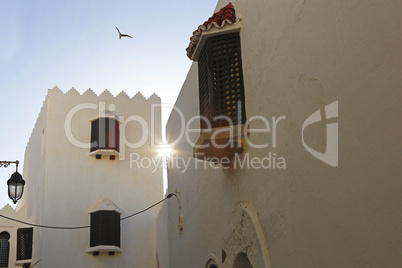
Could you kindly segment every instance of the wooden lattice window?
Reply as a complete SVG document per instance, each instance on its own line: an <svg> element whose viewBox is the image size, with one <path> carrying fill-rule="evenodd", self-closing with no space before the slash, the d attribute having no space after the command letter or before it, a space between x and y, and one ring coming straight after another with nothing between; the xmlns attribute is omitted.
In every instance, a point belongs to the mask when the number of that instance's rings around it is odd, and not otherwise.
<svg viewBox="0 0 402 268"><path fill-rule="evenodd" d="M105 211L101 210L103 211L98 211L91 213L90 234L90 247L94 247L103 245L104 246L108 245L113 246L120 247L120 214L115 211Z"/></svg>
<svg viewBox="0 0 402 268"><path fill-rule="evenodd" d="M8 267L9 257L9 241L10 237L9 233L5 231L0 233L0 267Z"/></svg>
<svg viewBox="0 0 402 268"><path fill-rule="evenodd" d="M111 149L119 152L119 123L116 119L112 118L99 118L91 122L91 146L90 151L92 152L101 149Z"/></svg>
<svg viewBox="0 0 402 268"><path fill-rule="evenodd" d="M32 258L32 254L33 234L33 228L21 228L17 230L17 260L28 260Z"/></svg>
<svg viewBox="0 0 402 268"><path fill-rule="evenodd" d="M200 115L205 117L211 124L212 128L242 124L246 123L244 84L243 79L241 53L240 39L239 32L209 37L206 41L198 59L199 83L199 95ZM201 128L204 129L208 127L207 123L201 119ZM218 116L226 118L216 119Z"/></svg>

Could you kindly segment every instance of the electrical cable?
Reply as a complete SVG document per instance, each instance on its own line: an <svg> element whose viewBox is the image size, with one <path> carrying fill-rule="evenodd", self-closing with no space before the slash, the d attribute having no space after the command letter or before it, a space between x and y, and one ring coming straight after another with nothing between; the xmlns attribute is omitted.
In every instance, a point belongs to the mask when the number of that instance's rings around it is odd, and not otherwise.
<svg viewBox="0 0 402 268"><path fill-rule="evenodd" d="M171 198L174 194L170 193L171 194L168 194L165 198L151 206L143 210L130 215L123 218L121 218L121 222L122 221L129 218L144 212L163 202L167 199Z"/></svg>
<svg viewBox="0 0 402 268"><path fill-rule="evenodd" d="M26 222L9 217L0 214L0 217L13 221L24 224L30 226L43 228L54 229L61 229L65 230L80 229L90 228L90 226L89 225L85 226L65 227L61 226L52 226L46 225L34 224ZM173 193L169 193L165 198L154 204L145 209L125 217L120 219L120 221L127 219L142 213L148 210L165 201L175 195L177 199L178 197ZM180 207L180 202L178 199L179 203L179 209Z"/></svg>
<svg viewBox="0 0 402 268"><path fill-rule="evenodd" d="M91 226L86 226L68 227L61 227L44 225L34 224L26 222L9 217L5 216L0 214L0 217L13 221L24 224L30 226L43 228L56 229L81 229L88 228Z"/></svg>

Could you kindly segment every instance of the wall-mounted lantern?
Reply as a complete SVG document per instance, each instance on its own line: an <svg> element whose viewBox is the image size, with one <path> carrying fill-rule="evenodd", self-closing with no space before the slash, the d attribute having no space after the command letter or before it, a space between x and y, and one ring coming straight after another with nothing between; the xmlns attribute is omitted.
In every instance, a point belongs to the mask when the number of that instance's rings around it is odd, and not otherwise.
<svg viewBox="0 0 402 268"><path fill-rule="evenodd" d="M17 160L15 161L0 161L0 167L7 167L11 164L16 164L16 172L14 172L11 176L11 178L7 181L9 198L13 201L15 205L19 199L21 199L23 193L25 182L22 177L22 176L18 171L18 167L19 161Z"/></svg>

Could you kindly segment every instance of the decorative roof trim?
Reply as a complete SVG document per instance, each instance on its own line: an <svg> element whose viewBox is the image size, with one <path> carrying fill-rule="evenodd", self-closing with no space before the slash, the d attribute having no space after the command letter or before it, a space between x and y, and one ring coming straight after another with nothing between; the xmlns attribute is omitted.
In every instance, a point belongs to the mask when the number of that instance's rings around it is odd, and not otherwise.
<svg viewBox="0 0 402 268"><path fill-rule="evenodd" d="M104 198L104 199L95 205L91 208L90 208L88 213L90 214L99 211L113 211L117 212L121 214L123 213L122 209L121 209L113 203L110 199L106 198Z"/></svg>
<svg viewBox="0 0 402 268"><path fill-rule="evenodd" d="M131 99L130 96L124 91L122 91L115 96L108 90L107 89L105 90L100 94L95 93L91 88L87 89L84 93L80 94L78 90L73 87L65 93L59 88L56 86L53 88L48 90L48 95L69 95L80 96L91 97L91 98L95 97L108 99L112 99L119 98L123 100L125 99L129 100L144 101L150 101L148 100L154 101L155 99L159 99L160 101L160 97L155 93L154 93L150 96L147 99L141 92L137 92Z"/></svg>
<svg viewBox="0 0 402 268"><path fill-rule="evenodd" d="M187 52L187 56L192 60L197 61L199 53L200 52L198 48L202 48L203 44L205 43L205 39L202 37L209 37L215 35L222 34L222 29L225 28L225 33L227 33L241 30L240 29L240 19L236 17L234 8L231 2L219 11L215 13L205 22L197 28L197 30L193 32L193 36L190 39L190 43L186 50Z"/></svg>

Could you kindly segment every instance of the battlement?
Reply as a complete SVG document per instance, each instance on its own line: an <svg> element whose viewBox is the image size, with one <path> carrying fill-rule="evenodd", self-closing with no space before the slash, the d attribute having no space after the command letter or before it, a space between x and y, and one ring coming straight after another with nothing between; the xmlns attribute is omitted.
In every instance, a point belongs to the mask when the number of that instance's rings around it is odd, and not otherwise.
<svg viewBox="0 0 402 268"><path fill-rule="evenodd" d="M48 96L52 96L63 95L67 97L82 97L82 99L99 98L99 100L114 99L124 101L138 101L156 103L161 103L161 98L154 93L149 98L145 98L145 97L141 92L137 92L133 97L129 97L125 91L121 91L120 93L115 96L108 90L104 90L100 95L96 94L91 88L87 89L84 93L81 94L73 87L65 93L59 88L56 86L48 90Z"/></svg>
<svg viewBox="0 0 402 268"><path fill-rule="evenodd" d="M114 97L111 92L106 89L99 95L89 88L84 93L80 94L74 87L64 93L59 87L56 86L48 90L48 93L44 101L28 142L27 145L28 146L33 136L38 136L47 123L47 118L51 112L52 113L57 109L64 104L69 103L70 108L78 104L92 103L97 104L104 102L122 108L125 112L130 111L129 115L133 115L133 112L138 112L138 114L144 114L152 104L161 104L161 98L154 93L147 99L142 93L138 92L132 97L129 97L126 92L122 91ZM42 127L38 127L39 124ZM55 104L51 105L51 103ZM52 106L52 108L48 107Z"/></svg>

